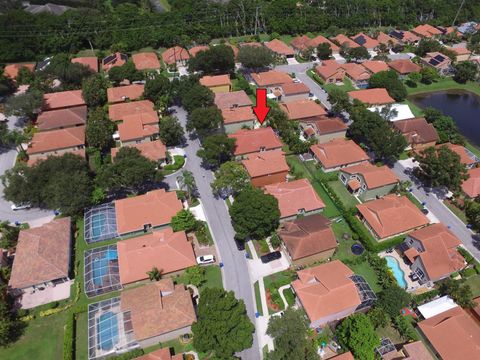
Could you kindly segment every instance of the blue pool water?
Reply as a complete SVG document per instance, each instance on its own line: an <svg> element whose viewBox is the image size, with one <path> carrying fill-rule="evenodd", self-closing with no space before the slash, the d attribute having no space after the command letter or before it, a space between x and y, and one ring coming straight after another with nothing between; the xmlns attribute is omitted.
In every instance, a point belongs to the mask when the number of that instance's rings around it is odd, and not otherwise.
<svg viewBox="0 0 480 360"><path fill-rule="evenodd" d="M407 288L407 284L405 280L405 275L403 271L401 269L397 260L394 258L390 256L386 256L385 258L387 262L387 266L391 269L396 280L399 286L405 289Z"/></svg>
<svg viewBox="0 0 480 360"><path fill-rule="evenodd" d="M107 351L111 350L118 341L118 325L115 313L111 312L106 312L100 316L97 325L97 329L98 343L102 350Z"/></svg>
<svg viewBox="0 0 480 360"><path fill-rule="evenodd" d="M98 239L103 233L105 226L106 217L104 213L99 213L93 215L91 220L93 225L92 229L92 233L93 239Z"/></svg>
<svg viewBox="0 0 480 360"><path fill-rule="evenodd" d="M108 250L103 258L95 258L92 264L93 270L93 281L95 285L101 286L103 283L103 277L108 273L109 269L109 260L115 260L119 257L116 250Z"/></svg>

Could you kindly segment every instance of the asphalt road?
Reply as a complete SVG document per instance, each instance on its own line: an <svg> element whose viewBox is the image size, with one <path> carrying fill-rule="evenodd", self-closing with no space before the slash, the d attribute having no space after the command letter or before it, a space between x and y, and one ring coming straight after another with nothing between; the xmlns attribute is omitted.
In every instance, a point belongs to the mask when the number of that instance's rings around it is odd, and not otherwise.
<svg viewBox="0 0 480 360"><path fill-rule="evenodd" d="M425 203L425 207L445 225L450 227L450 229L461 241L464 245L472 254L476 259L480 261L480 238L467 228L465 224L452 213L432 192L427 193L418 181L404 173L405 167L400 162L396 162L393 169L396 174L402 181L407 180L412 181L412 192L418 200Z"/></svg>
<svg viewBox="0 0 480 360"><path fill-rule="evenodd" d="M223 271L223 282L226 290L233 291L238 299L242 299L245 303L248 314L253 323L255 324L255 314L253 287L250 279L244 251L239 251L236 247L234 240L235 231L233 229L228 211L224 201L220 199L215 198L211 190L210 184L214 179L212 172L201 167L201 159L195 155L200 148L200 143L198 139L192 139L187 137L187 143L184 149L187 156L187 160L184 169L193 173L211 232L213 236L221 262L224 264ZM259 348L256 334L253 335L254 342L252 347L238 354L242 360L248 360L261 359L261 353ZM174 107L175 115L185 129L187 118L187 112L182 108ZM166 181L171 187L174 186L176 176L167 177Z"/></svg>

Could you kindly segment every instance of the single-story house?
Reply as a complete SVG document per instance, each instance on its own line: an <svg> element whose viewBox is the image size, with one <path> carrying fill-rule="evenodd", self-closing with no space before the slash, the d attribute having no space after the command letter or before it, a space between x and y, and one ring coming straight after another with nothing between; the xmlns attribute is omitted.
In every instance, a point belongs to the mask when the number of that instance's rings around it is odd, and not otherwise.
<svg viewBox="0 0 480 360"><path fill-rule="evenodd" d="M376 74L376 73L389 70L389 67L387 63L383 61L377 60L367 60L363 62L362 61L361 66L362 66L368 70L371 74Z"/></svg>
<svg viewBox="0 0 480 360"><path fill-rule="evenodd" d="M313 39L305 35L301 35L303 36L298 36L296 37L290 42L291 46L295 51L298 54L307 49L311 47L310 42Z"/></svg>
<svg viewBox="0 0 480 360"><path fill-rule="evenodd" d="M93 72L98 73L99 69L99 62L98 58L94 56L89 56L91 57L80 57L74 58L70 61L73 63L78 63L87 67L91 69Z"/></svg>
<svg viewBox="0 0 480 360"><path fill-rule="evenodd" d="M351 352L350 351L337 355L331 358L331 360L355 360Z"/></svg>
<svg viewBox="0 0 480 360"><path fill-rule="evenodd" d="M378 240L382 240L406 233L428 225L430 221L406 196L398 196L395 194L389 194L382 198L370 201L356 206L359 212L359 218L374 236Z"/></svg>
<svg viewBox="0 0 480 360"><path fill-rule="evenodd" d="M330 39L332 41L340 46L340 47L345 46L349 48L356 48L362 46L357 43L343 34L338 34L338 35Z"/></svg>
<svg viewBox="0 0 480 360"><path fill-rule="evenodd" d="M264 43L265 46L278 56L280 57L287 58L293 58L295 54L294 50L285 43L283 41L276 39L272 40Z"/></svg>
<svg viewBox="0 0 480 360"><path fill-rule="evenodd" d="M293 266L305 266L317 262L324 261L332 257L337 247L337 241L334 233L331 227L331 220L319 214L296 219L282 223L278 232L279 237L283 240L283 248Z"/></svg>
<svg viewBox="0 0 480 360"><path fill-rule="evenodd" d="M46 111L51 110L62 109L79 106L85 106L86 104L82 96L82 90L70 90L66 91L44 94L43 98L44 98L43 110Z"/></svg>
<svg viewBox="0 0 480 360"><path fill-rule="evenodd" d="M285 159L284 152L280 149L275 149L277 150L263 151L246 155L246 158L242 162L250 177L253 186L260 187L267 185L286 181L287 176L290 169Z"/></svg>
<svg viewBox="0 0 480 360"><path fill-rule="evenodd" d="M281 85L288 83L292 83L293 81L291 77L287 73L273 70L257 73L252 73L251 77L256 86L262 88L266 88L268 93L271 94L277 91L281 94Z"/></svg>
<svg viewBox="0 0 480 360"><path fill-rule="evenodd" d="M376 40L381 44L385 45L389 49L397 45L399 45L399 41L383 32L379 32Z"/></svg>
<svg viewBox="0 0 480 360"><path fill-rule="evenodd" d="M281 149L283 145L276 133L269 127L262 127L250 130L246 129L241 129L227 136L236 140L236 147L234 153L235 157L241 157L248 154L272 150Z"/></svg>
<svg viewBox="0 0 480 360"><path fill-rule="evenodd" d="M172 228L168 227L167 228L149 233L145 235L120 241L117 244L120 280L123 285L131 284L148 279L148 272L155 267L164 275L173 276L181 274L186 268L196 265L196 260L192 245L188 240L185 231L173 232Z"/></svg>
<svg viewBox="0 0 480 360"><path fill-rule="evenodd" d="M281 108L287 115L290 120L303 121L311 120L320 117L325 116L327 113L324 107L311 100L298 100L282 104L281 103Z"/></svg>
<svg viewBox="0 0 480 360"><path fill-rule="evenodd" d="M148 347L160 343L178 339L180 336L191 333L191 326L196 320L196 315L190 292L183 284L179 284L175 285L171 279L162 279L162 280L136 288L124 290L120 295L121 310L128 313L131 320L131 325L134 339L139 343L140 347Z"/></svg>
<svg viewBox="0 0 480 360"><path fill-rule="evenodd" d="M18 73L21 68L25 68L33 72L35 71L35 63L16 63L14 64L10 64L6 65L3 71L3 74L7 77L11 79L15 79L18 75Z"/></svg>
<svg viewBox="0 0 480 360"><path fill-rule="evenodd" d="M212 76L206 75L199 79L200 84L208 88L215 93L221 93L230 92L231 86L230 76L228 75L216 75Z"/></svg>
<svg viewBox="0 0 480 360"><path fill-rule="evenodd" d="M165 347L167 348L162 348L146 354L139 357L135 358L135 360L184 360L184 356L183 353L172 355L170 349L171 348ZM426 359L429 360L431 359Z"/></svg>
<svg viewBox="0 0 480 360"><path fill-rule="evenodd" d="M158 115L154 109L154 105L152 101L145 100L131 102L119 103L110 105L108 109L109 113L109 117L111 121L116 122L123 121L124 118L131 115L140 114L147 114L152 117L156 117L158 122Z"/></svg>
<svg viewBox="0 0 480 360"><path fill-rule="evenodd" d="M181 66L185 66L190 58L189 52L186 49L179 46L175 46L165 50L162 54L162 59L165 64L169 66L173 66L174 65L178 67Z"/></svg>
<svg viewBox="0 0 480 360"><path fill-rule="evenodd" d="M356 63L345 63L340 66L345 70L345 74L352 82L355 87L362 89L368 87L368 81L371 77L371 73L368 69L361 65Z"/></svg>
<svg viewBox="0 0 480 360"><path fill-rule="evenodd" d="M125 64L128 60L128 56L125 54L118 52L115 53L110 55L102 59L102 68L105 72L109 70L113 67L121 66Z"/></svg>
<svg viewBox="0 0 480 360"><path fill-rule="evenodd" d="M303 83L298 83L292 82L294 83L286 83L281 85L282 94L279 100L281 100L285 103L301 100L305 100L309 98L310 94L310 89Z"/></svg>
<svg viewBox="0 0 480 360"><path fill-rule="evenodd" d="M374 51L378 48L379 44L379 42L378 41L363 33L360 33L350 38L354 41L354 42L361 46L365 47L368 51Z"/></svg>
<svg viewBox="0 0 480 360"><path fill-rule="evenodd" d="M325 205L308 180L304 179L294 180L295 181L277 183L268 185L265 186L265 192L273 196L278 200L278 204L280 211L280 218L282 221L295 219L299 215L309 215L321 212L325 207Z"/></svg>
<svg viewBox="0 0 480 360"><path fill-rule="evenodd" d="M452 151L459 155L461 163L465 165L468 169L474 168L476 164L480 162L480 159L479 159L471 152L466 148L463 146L456 144L449 143L445 143L443 144L437 145L437 149L438 148L445 146L449 148Z"/></svg>
<svg viewBox="0 0 480 360"><path fill-rule="evenodd" d="M439 52L430 52L425 55L425 57L421 58L422 63L435 69L439 72L440 75L447 75L451 73L452 69L452 60L447 56Z"/></svg>
<svg viewBox="0 0 480 360"><path fill-rule="evenodd" d="M140 71L157 70L159 70L161 66L158 57L156 53L152 52L143 52L141 53L133 54L132 56L132 60L134 64L136 69Z"/></svg>
<svg viewBox="0 0 480 360"><path fill-rule="evenodd" d="M171 218L177 214L183 207L181 201L178 199L175 191L168 192L164 189L158 189L133 197L116 200L114 202L116 216L117 232L120 236L136 233L146 232L152 229L165 227L170 224Z"/></svg>
<svg viewBox="0 0 480 360"><path fill-rule="evenodd" d="M26 151L29 157L28 165L32 165L39 160L45 159L49 156L60 156L66 153L71 153L85 157L85 126L78 126L48 131L44 131L35 133Z"/></svg>
<svg viewBox="0 0 480 360"><path fill-rule="evenodd" d="M256 121L256 117L253 112L252 107L239 107L235 108L221 109L223 120L223 126L226 134L230 134L234 133L239 130L246 128L253 129Z"/></svg>
<svg viewBox="0 0 480 360"><path fill-rule="evenodd" d="M39 131L46 131L71 127L82 126L86 126L87 114L87 106L83 105L64 109L54 110L43 112L37 117L36 124Z"/></svg>
<svg viewBox="0 0 480 360"><path fill-rule="evenodd" d="M121 146L131 145L136 144L153 141L158 137L159 129L158 120L156 117L145 114L132 114L134 115L125 116L120 124L118 124L118 138L121 142Z"/></svg>
<svg viewBox="0 0 480 360"><path fill-rule="evenodd" d="M436 282L448 277L453 273L459 271L465 267L466 263L463 256L458 252L457 248L461 245L461 241L443 224L437 223L412 232L405 239L404 244L408 249L404 251L404 256L409 260L411 269L418 277L421 284L429 282Z"/></svg>
<svg viewBox="0 0 480 360"><path fill-rule="evenodd" d="M316 48L321 44L325 43L329 44L332 51L332 55L339 54L340 48L334 43L323 36L319 35L314 38L309 40L307 43L308 47L312 47L315 49L314 54L316 52Z"/></svg>
<svg viewBox="0 0 480 360"><path fill-rule="evenodd" d="M237 91L221 93L215 93L214 104L220 109L227 109L241 107L251 107L253 104L251 100L244 90Z"/></svg>
<svg viewBox="0 0 480 360"><path fill-rule="evenodd" d="M38 227L20 230L10 277L9 282L9 291L15 296L20 296L24 294L32 295L38 293L41 298L43 292L50 290L56 286L69 281L69 272L71 260L71 244L72 238L70 217L66 217L54 220ZM69 297L70 293L68 293L66 297ZM58 298L54 300L62 300Z"/></svg>
<svg viewBox="0 0 480 360"><path fill-rule="evenodd" d="M158 163L162 163L167 158L166 152L167 152L165 144L164 145L160 139L152 141L129 145L127 145L135 148L139 150L143 156L149 159ZM111 148L111 156L113 162L120 148Z"/></svg>
<svg viewBox="0 0 480 360"><path fill-rule="evenodd" d="M189 49L188 50L188 51L191 57L196 57L197 54L202 51L206 51L209 50L209 46L205 45L198 45L193 47Z"/></svg>
<svg viewBox="0 0 480 360"><path fill-rule="evenodd" d="M385 196L391 192L399 182L398 178L392 170L386 166L376 166L369 163L363 163L358 165L347 167L340 170L339 176L340 180L347 188L351 193L359 197L363 201Z"/></svg>
<svg viewBox="0 0 480 360"><path fill-rule="evenodd" d="M321 164L322 168L325 172L332 172L346 167L364 163L369 161L369 157L365 151L352 140L347 140L343 138L338 138L322 144L315 144L310 147L310 150L316 160Z"/></svg>
<svg viewBox="0 0 480 360"><path fill-rule="evenodd" d="M421 37L422 38L428 38L437 37L441 35L442 35L442 31L431 25L427 24L422 24L424 25L419 25L413 29L412 30L413 33Z"/></svg>
<svg viewBox="0 0 480 360"><path fill-rule="evenodd" d="M410 31L394 30L389 33L389 35L394 38L398 40L401 44L416 44L420 41L420 37Z"/></svg>
<svg viewBox="0 0 480 360"><path fill-rule="evenodd" d="M382 105L378 105L370 106L367 108L369 111L377 113L384 117L386 116L386 119L391 122L395 122L415 118L415 116L411 110L409 104L395 103L394 104ZM387 113L383 113L383 111L387 111Z"/></svg>
<svg viewBox="0 0 480 360"><path fill-rule="evenodd" d="M418 323L418 328L433 349L435 354L438 358L452 360L475 359L480 358L480 323L466 310L458 306Z"/></svg>
<svg viewBox="0 0 480 360"><path fill-rule="evenodd" d="M370 89L365 89L353 91L348 92L349 97L353 100L358 100L365 104L373 106L374 105L381 105L392 104L396 102L388 93L386 89L382 88L372 88Z"/></svg>
<svg viewBox="0 0 480 360"><path fill-rule="evenodd" d="M333 60L323 60L320 65L315 67L315 71L322 80L327 84L333 84L342 83L345 76L345 69L337 61Z"/></svg>
<svg viewBox="0 0 480 360"><path fill-rule="evenodd" d="M462 190L465 194L471 198L475 198L480 195L480 168L472 168L474 169L469 169L468 172L469 178L462 183Z"/></svg>
<svg viewBox="0 0 480 360"><path fill-rule="evenodd" d="M376 299L376 297L362 277L354 274L352 270L339 260L335 260L323 264L302 270L297 272L298 279L292 282L292 287L297 296L297 304L303 307L310 321L310 327L315 328L339 321L351 315L360 310L367 309L371 306ZM363 292L361 289L357 284L361 284L363 288Z"/></svg>
<svg viewBox="0 0 480 360"><path fill-rule="evenodd" d="M108 102L112 104L114 103L127 102L125 101L137 100L143 96L144 90L144 84L133 84L131 85L107 88L107 94Z"/></svg>
<svg viewBox="0 0 480 360"><path fill-rule="evenodd" d="M419 72L420 72L421 68L420 66L412 62L411 60L407 59L400 59L389 62L388 65L389 67L398 73L400 78L406 78L410 73Z"/></svg>
<svg viewBox="0 0 480 360"><path fill-rule="evenodd" d="M393 124L396 129L401 132L406 139L413 151L420 151L428 147L434 146L439 139L438 133L433 125L428 123L424 118L413 118L415 119L410 119L398 121L394 122Z"/></svg>
<svg viewBox="0 0 480 360"><path fill-rule="evenodd" d="M452 47L447 47L447 49L453 51L456 55L456 57L455 62L459 62L468 61L470 58L472 53L471 52L467 47L454 46Z"/></svg>
<svg viewBox="0 0 480 360"><path fill-rule="evenodd" d="M343 121L343 120L337 117L322 117L317 119L312 120L300 121L300 127L302 130L304 137L308 139L313 138L317 139L317 142L321 144L328 142L335 139L339 139L345 138L348 127Z"/></svg>
<svg viewBox="0 0 480 360"><path fill-rule="evenodd" d="M398 353L399 357L394 359L396 360L434 360L434 359L425 345L422 341L416 341L404 344Z"/></svg>

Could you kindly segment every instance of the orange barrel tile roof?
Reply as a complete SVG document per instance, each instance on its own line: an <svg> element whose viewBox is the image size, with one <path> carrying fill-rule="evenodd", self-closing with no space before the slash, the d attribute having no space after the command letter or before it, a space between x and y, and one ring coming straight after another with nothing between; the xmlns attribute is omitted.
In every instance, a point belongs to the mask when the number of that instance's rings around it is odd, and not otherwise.
<svg viewBox="0 0 480 360"><path fill-rule="evenodd" d="M424 118L414 118L405 120L397 121L393 123L394 127L400 131L404 136L407 140L409 144L424 144L432 142L437 142L439 138L438 134L433 124L429 124Z"/></svg>
<svg viewBox="0 0 480 360"><path fill-rule="evenodd" d="M379 45L378 41L363 33L360 33L352 37L352 40L356 42L359 45L364 47L368 49L375 48Z"/></svg>
<svg viewBox="0 0 480 360"><path fill-rule="evenodd" d="M187 60L191 57L190 56L187 50L183 48L178 46L174 46L165 50L162 54L162 58L164 62L168 65L170 65L174 64L179 61L183 61Z"/></svg>
<svg viewBox="0 0 480 360"><path fill-rule="evenodd" d="M290 170L285 158L284 152L280 149L276 149L278 150L263 151L246 155L248 159L242 160L242 163L246 169L252 179L253 178L279 173L286 172Z"/></svg>
<svg viewBox="0 0 480 360"><path fill-rule="evenodd" d="M356 206L359 211L380 239L385 238L409 231L429 224L429 219L405 196L399 196L391 194L379 199L370 201Z"/></svg>
<svg viewBox="0 0 480 360"><path fill-rule="evenodd" d="M143 230L145 225L151 225L151 227L156 227L169 224L173 216L183 209L182 203L177 197L176 192L168 192L162 189L147 192L146 194L114 201L116 212L117 230L120 235Z"/></svg>
<svg viewBox="0 0 480 360"><path fill-rule="evenodd" d="M156 123L152 124L147 122L144 122L142 113L137 115L131 115L125 118L121 124L118 124L118 131L119 137L121 141L129 141L143 139L154 135L159 132L159 125Z"/></svg>
<svg viewBox="0 0 480 360"><path fill-rule="evenodd" d="M114 103L123 102L127 100L136 100L142 97L144 90L144 84L133 84L131 85L107 88L107 95L109 103Z"/></svg>
<svg viewBox="0 0 480 360"><path fill-rule="evenodd" d="M70 61L73 63L78 63L88 67L89 68L94 72L98 72L99 68L99 61L97 57L93 56L91 57L80 57L74 58Z"/></svg>
<svg viewBox="0 0 480 360"><path fill-rule="evenodd" d="M307 94L311 91L310 90L304 83L286 83L281 85L283 92L286 96L301 94Z"/></svg>
<svg viewBox="0 0 480 360"><path fill-rule="evenodd" d="M469 169L468 172L469 178L462 183L462 188L463 192L469 196L469 197L474 198L480 195L480 168Z"/></svg>
<svg viewBox="0 0 480 360"><path fill-rule="evenodd" d="M53 93L44 94L44 103L43 110L51 110L70 107L81 106L86 104L82 96L82 90L71 90L69 91L65 91Z"/></svg>
<svg viewBox="0 0 480 360"><path fill-rule="evenodd" d="M428 24L422 24L424 25L419 25L413 29L412 28L412 32L421 36L429 38L436 35L441 35L442 33L440 30Z"/></svg>
<svg viewBox="0 0 480 360"><path fill-rule="evenodd" d="M356 179L350 179L347 184L349 188L353 190L354 191L359 190L361 186L360 182Z"/></svg>
<svg viewBox="0 0 480 360"><path fill-rule="evenodd" d="M5 76L14 79L17 77L18 73L21 68L26 68L30 70L32 73L35 69L35 63L17 63L13 64L10 64L6 65L3 72Z"/></svg>
<svg viewBox="0 0 480 360"><path fill-rule="evenodd" d="M162 160L166 158L166 146L159 139L154 141L147 142L131 145L126 145L136 148L140 151L143 156L153 161L158 161ZM114 160L120 148L111 148L111 154L113 160Z"/></svg>
<svg viewBox="0 0 480 360"><path fill-rule="evenodd" d="M181 354L171 355L170 350L170 348L162 348L147 354L143 355L139 357L135 358L135 360L184 360L183 354Z"/></svg>
<svg viewBox="0 0 480 360"><path fill-rule="evenodd" d="M326 169L339 167L364 161L368 161L369 159L368 155L352 140L340 139L335 139L325 143L312 145L310 149L314 154L318 160Z"/></svg>
<svg viewBox="0 0 480 360"><path fill-rule="evenodd" d="M257 118L253 112L252 107L246 107L241 107L225 109L222 109L222 113L224 124L230 124L249 121L253 121Z"/></svg>
<svg viewBox="0 0 480 360"><path fill-rule="evenodd" d="M343 69L341 65L335 60L323 60L320 65L316 66L315 70L319 76L320 75L323 79L327 79L333 75L337 72L339 68Z"/></svg>
<svg viewBox="0 0 480 360"><path fill-rule="evenodd" d="M251 100L243 89L238 91L215 93L215 97L214 102L216 106L220 109L226 109L230 108L248 106L252 106L253 104Z"/></svg>
<svg viewBox="0 0 480 360"><path fill-rule="evenodd" d="M331 41L321 35L319 35L314 38L307 41L307 47L311 47L315 48L319 47L317 46L323 43L327 43L329 44L332 51L333 52L337 52L339 51L339 47Z"/></svg>
<svg viewBox="0 0 480 360"><path fill-rule="evenodd" d="M207 75L202 77L199 81L201 85L208 87L213 87L218 86L227 85L231 86L231 82L230 77L227 73L227 75L217 75L211 76Z"/></svg>
<svg viewBox="0 0 480 360"><path fill-rule="evenodd" d="M298 279L291 283L299 299L309 318L312 322L332 315L342 313L361 304L361 300L354 282L350 278L354 273L344 264L338 260L329 262L303 270L297 271Z"/></svg>
<svg viewBox="0 0 480 360"><path fill-rule="evenodd" d="M355 42L351 39L346 36L347 35L342 34L338 34L338 35L332 38L331 39L331 40L336 42L341 46L345 44L349 47L352 48L356 48L361 46Z"/></svg>
<svg viewBox="0 0 480 360"><path fill-rule="evenodd" d="M112 67L116 67L124 65L128 60L128 56L119 52L115 52L117 53L108 56L102 59L102 66L103 70L107 71L111 69Z"/></svg>
<svg viewBox="0 0 480 360"><path fill-rule="evenodd" d="M338 246L335 235L331 227L331 221L327 218L319 214L315 214L305 217L282 223L278 232L288 251L293 261L334 249Z"/></svg>
<svg viewBox="0 0 480 360"><path fill-rule="evenodd" d="M464 47L448 47L446 48L454 52L455 52L456 55L467 55L471 54L471 52L468 48Z"/></svg>
<svg viewBox="0 0 480 360"><path fill-rule="evenodd" d="M41 153L81 146L85 144L85 126L79 126L77 127L73 127L40 132L35 133L27 150L27 154L31 155Z"/></svg>
<svg viewBox="0 0 480 360"><path fill-rule="evenodd" d="M132 60L137 70L151 70L160 69L160 63L157 54L153 52L144 52L140 53L134 54L132 56Z"/></svg>
<svg viewBox="0 0 480 360"><path fill-rule="evenodd" d="M394 103L396 101L392 98L391 98L386 89L382 88L374 88L370 89L365 89L353 91L348 92L348 94L352 99L356 99L366 104L371 105L381 105Z"/></svg>
<svg viewBox="0 0 480 360"><path fill-rule="evenodd" d="M361 175L365 181L368 189L373 189L393 184L399 182L399 178L395 174L389 167L385 166L376 166L369 163L365 163L345 168L340 171L342 171L352 175L357 174Z"/></svg>
<svg viewBox="0 0 480 360"><path fill-rule="evenodd" d="M155 116L154 105L152 101L146 100L142 100L140 101L129 102L123 103L113 104L109 106L109 116L110 120L114 121L118 121L123 120L123 118L130 115L141 114L151 114L148 116Z"/></svg>
<svg viewBox="0 0 480 360"><path fill-rule="evenodd" d="M299 51L301 51L307 49L309 46L310 48L310 42L312 39L305 35L303 35L301 36L295 37L291 42L291 46L295 49Z"/></svg>
<svg viewBox="0 0 480 360"><path fill-rule="evenodd" d="M345 353L344 353L333 357L332 360L355 360L351 352L350 351Z"/></svg>
<svg viewBox="0 0 480 360"><path fill-rule="evenodd" d="M377 41L382 44L389 46L392 45L396 45L399 43L398 40L388 35L383 32L379 32L378 36L377 37Z"/></svg>
<svg viewBox="0 0 480 360"><path fill-rule="evenodd" d="M41 226L24 230L20 230L16 251L9 282L9 286L15 289L19 289L28 287L57 279L68 277L70 260L71 224L70 216L52 221Z"/></svg>
<svg viewBox="0 0 480 360"><path fill-rule="evenodd" d="M428 349L422 341L417 341L409 343L403 345L403 351L407 357L404 358L404 360L434 360Z"/></svg>
<svg viewBox="0 0 480 360"><path fill-rule="evenodd" d="M276 85L280 85L286 83L290 83L294 81L292 79L287 73L273 70L264 72L256 73L251 74L252 78L256 84L260 87L264 87Z"/></svg>
<svg viewBox="0 0 480 360"><path fill-rule="evenodd" d="M326 115L327 113L324 107L311 100L302 99L282 104L281 105L282 110L284 110L288 116L289 120L299 120L303 119L308 118L318 117Z"/></svg>
<svg viewBox="0 0 480 360"><path fill-rule="evenodd" d="M81 125L85 125L87 117L87 106L79 106L64 109L54 110L43 112L38 116L37 121L37 126L40 131L43 131L55 129Z"/></svg>
<svg viewBox="0 0 480 360"><path fill-rule="evenodd" d="M382 71L386 71L390 70L388 65L386 62L377 60L365 60L361 65L367 69L371 73L375 74Z"/></svg>
<svg viewBox="0 0 480 360"><path fill-rule="evenodd" d="M341 66L345 71L347 75L355 81L363 81L367 80L371 77L371 73L366 68L359 64L355 63L346 63L341 65Z"/></svg>
<svg viewBox="0 0 480 360"><path fill-rule="evenodd" d="M278 201L278 205L280 210L281 218L289 217L297 215L302 210L309 212L322 209L326 206L325 205L307 179L300 179L295 181L272 184L272 185L265 185L265 191L269 194L274 196Z"/></svg>
<svg viewBox="0 0 480 360"><path fill-rule="evenodd" d="M195 57L199 52L208 50L209 48L209 46L205 45L197 45L199 46L195 46L189 49L188 50L189 53L191 57Z"/></svg>
<svg viewBox="0 0 480 360"><path fill-rule="evenodd" d="M196 265L195 255L193 250L192 243L188 241L184 231L174 232L169 226L168 228L145 235L120 241L117 244L120 280L123 285L128 284L148 279L148 271L155 267L162 270L163 275L176 272Z"/></svg>
<svg viewBox="0 0 480 360"><path fill-rule="evenodd" d="M349 128L341 119L336 117L331 118L325 117L313 120L301 121L304 123L312 125L316 130L316 132L320 135L335 133L345 131Z"/></svg>
<svg viewBox="0 0 480 360"><path fill-rule="evenodd" d="M273 52L279 55L286 56L293 56L294 54L294 50L285 43L283 41L276 39L267 42L266 41L264 45Z"/></svg>
<svg viewBox="0 0 480 360"><path fill-rule="evenodd" d="M283 145L271 127L261 127L253 130L241 129L232 134L227 137L236 139L236 146L234 154L237 156L258 152L262 150L267 150L280 149Z"/></svg>
<svg viewBox="0 0 480 360"><path fill-rule="evenodd" d="M394 70L398 73L404 75L409 74L413 72L420 72L421 68L420 66L407 59L398 59L400 60L395 60L388 63L388 66Z"/></svg>
<svg viewBox="0 0 480 360"><path fill-rule="evenodd" d="M50 154L46 155L38 155L33 158L31 156L27 162L27 166L32 166L39 162L40 161L46 160L48 157L53 156L57 156L54 154ZM68 153L71 154L82 157L82 158L86 158L86 154L85 147L81 149L73 150L69 150Z"/></svg>

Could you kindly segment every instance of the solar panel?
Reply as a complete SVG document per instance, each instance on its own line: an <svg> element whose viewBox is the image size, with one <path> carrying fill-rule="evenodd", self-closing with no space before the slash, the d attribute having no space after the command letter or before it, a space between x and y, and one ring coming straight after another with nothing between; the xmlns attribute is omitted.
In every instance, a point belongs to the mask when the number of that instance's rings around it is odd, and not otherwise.
<svg viewBox="0 0 480 360"><path fill-rule="evenodd" d="M433 58L436 60L440 62L443 62L445 59L445 57L441 55L437 55Z"/></svg>
<svg viewBox="0 0 480 360"><path fill-rule="evenodd" d="M390 35L396 38L401 39L403 37L403 33L398 31L394 31L390 32Z"/></svg>
<svg viewBox="0 0 480 360"><path fill-rule="evenodd" d="M359 37L355 38L355 42L360 45L364 45L366 42L366 41L365 37L361 35L362 36L357 36Z"/></svg>
<svg viewBox="0 0 480 360"><path fill-rule="evenodd" d="M429 65L430 64L433 66L435 66L439 64L441 62L436 61L438 60L432 59L429 61Z"/></svg>
<svg viewBox="0 0 480 360"><path fill-rule="evenodd" d="M103 63L104 65L108 64L115 59L116 59L116 55L114 54L115 55L111 55L103 59Z"/></svg>

